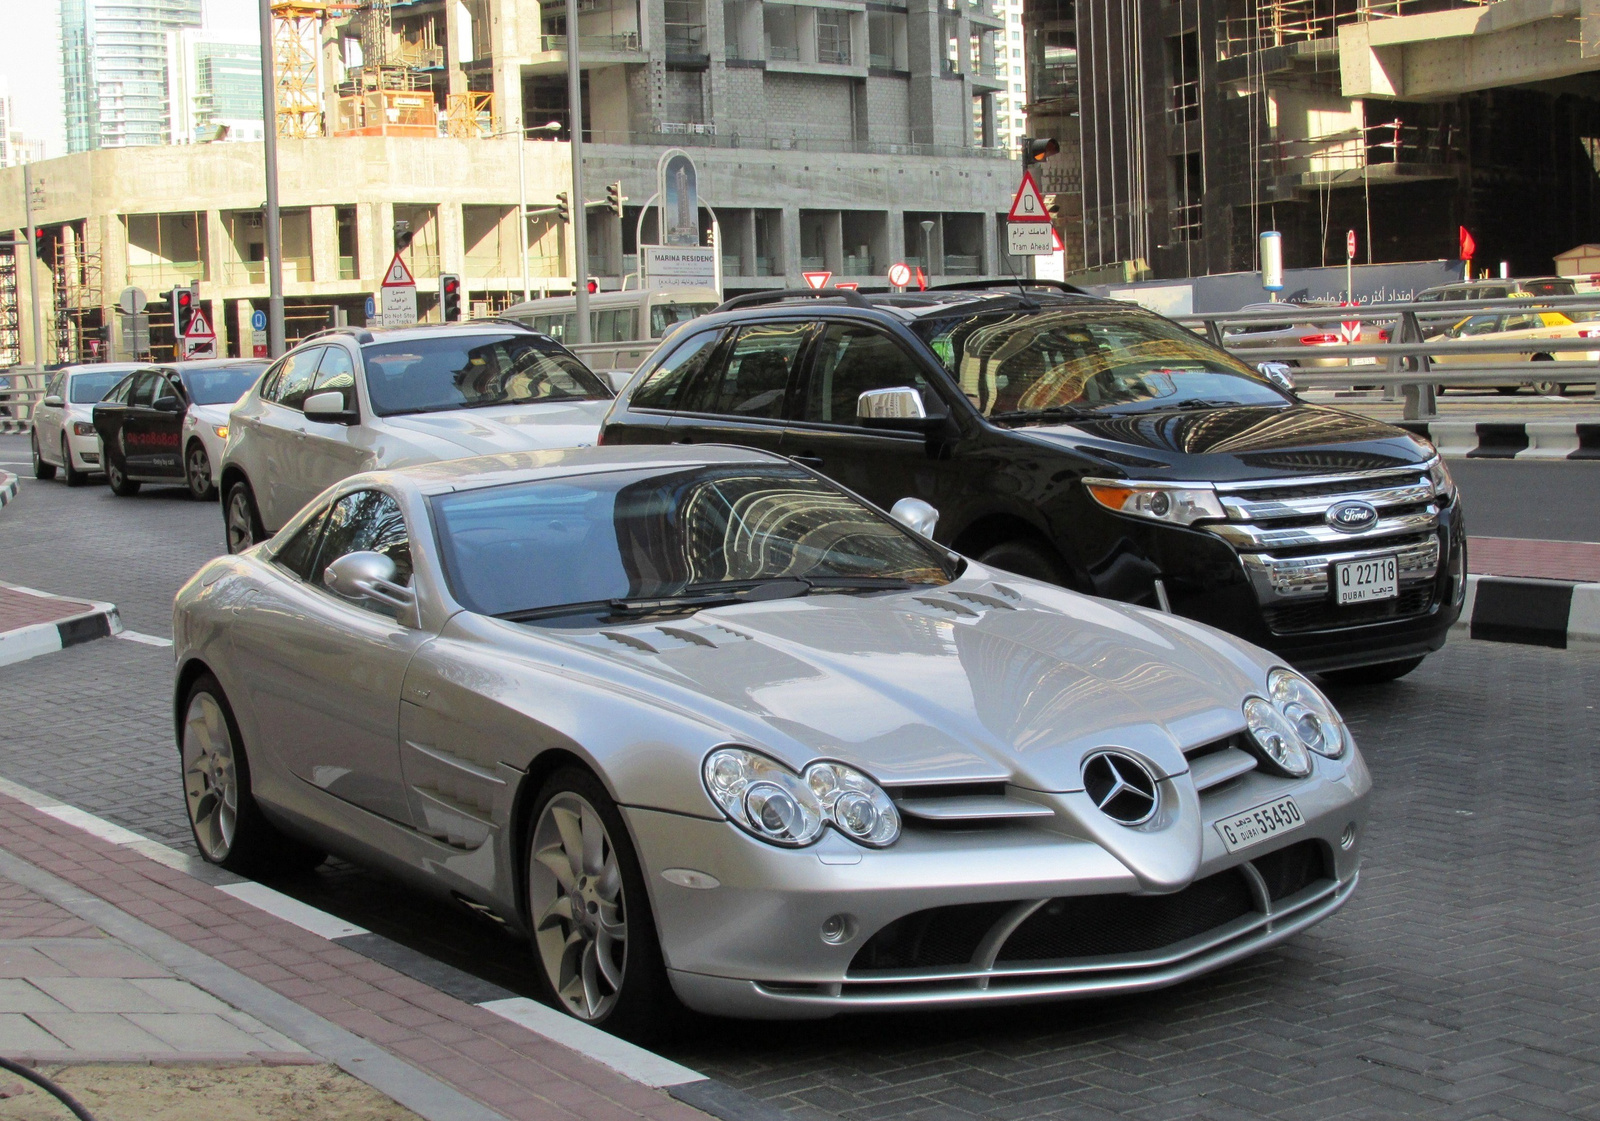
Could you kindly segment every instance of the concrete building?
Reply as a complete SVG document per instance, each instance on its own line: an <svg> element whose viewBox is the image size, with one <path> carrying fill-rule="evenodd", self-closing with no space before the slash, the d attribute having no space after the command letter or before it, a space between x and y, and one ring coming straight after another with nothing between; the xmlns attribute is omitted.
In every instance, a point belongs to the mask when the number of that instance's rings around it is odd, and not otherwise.
<svg viewBox="0 0 1600 1121"><path fill-rule="evenodd" d="M167 33L167 102L172 143L200 143L221 140L236 142L263 140L261 57L257 44L225 41L203 30L188 28Z"/></svg>
<svg viewBox="0 0 1600 1121"><path fill-rule="evenodd" d="M61 0L61 42L67 142L68 152L169 143L173 137L167 100L167 32L201 27L201 0Z"/></svg>
<svg viewBox="0 0 1600 1121"><path fill-rule="evenodd" d="M1083 256L1085 265L1114 267L1127 275L1168 277L1255 269L1260 231L1280 230L1289 267L1343 263L1346 231L1356 230L1360 263L1454 257L1459 225L1473 231L1482 266L1507 261L1513 273L1548 273L1555 254L1600 233L1600 50L1592 0L1366 0L1346 7L1317 0L1184 0L1150 6L1123 0L1028 0L1031 23L1070 29L1077 78L1069 102L1078 110ZM1032 40L1041 52L1063 44Z"/></svg>

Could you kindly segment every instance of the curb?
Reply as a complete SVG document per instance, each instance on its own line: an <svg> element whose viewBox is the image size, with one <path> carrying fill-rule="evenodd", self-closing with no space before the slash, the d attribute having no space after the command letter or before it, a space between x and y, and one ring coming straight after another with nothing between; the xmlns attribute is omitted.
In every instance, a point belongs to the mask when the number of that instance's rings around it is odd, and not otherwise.
<svg viewBox="0 0 1600 1121"><path fill-rule="evenodd" d="M19 481L16 475L0 471L0 508L2 508L9 502L16 498L18 491Z"/></svg>
<svg viewBox="0 0 1600 1121"><path fill-rule="evenodd" d="M0 418L0 434L29 434L32 430L32 420L23 420L7 417L9 418Z"/></svg>
<svg viewBox="0 0 1600 1121"><path fill-rule="evenodd" d="M1600 460L1600 423L1564 421L1488 422L1443 421L1398 421L1397 426L1430 440L1445 458L1575 460Z"/></svg>
<svg viewBox="0 0 1600 1121"><path fill-rule="evenodd" d="M0 666L10 665L72 646L119 634L123 629L117 607L113 604L90 601L90 610L65 619L21 627L0 634ZM48 598L56 598L30 589L9 585L0 585L11 590Z"/></svg>
<svg viewBox="0 0 1600 1121"><path fill-rule="evenodd" d="M1549 647L1559 649L1600 643L1600 584L1480 575L1468 575L1461 616L1451 631L1468 634L1472 639Z"/></svg>

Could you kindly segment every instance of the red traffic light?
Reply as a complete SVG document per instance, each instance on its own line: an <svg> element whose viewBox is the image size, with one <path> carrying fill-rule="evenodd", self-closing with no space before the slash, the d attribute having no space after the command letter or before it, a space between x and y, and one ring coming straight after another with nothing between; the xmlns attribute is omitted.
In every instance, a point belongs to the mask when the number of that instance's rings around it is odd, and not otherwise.
<svg viewBox="0 0 1600 1121"><path fill-rule="evenodd" d="M445 293L453 295L459 291L460 286L459 281L453 278L447 278L442 285Z"/></svg>
<svg viewBox="0 0 1600 1121"><path fill-rule="evenodd" d="M586 286L587 292L590 294L594 294L598 292L599 288L597 280L593 279L588 279Z"/></svg>
<svg viewBox="0 0 1600 1121"><path fill-rule="evenodd" d="M177 300L180 308L188 308L191 304L192 300L192 296L190 292L186 290L181 290L178 294Z"/></svg>

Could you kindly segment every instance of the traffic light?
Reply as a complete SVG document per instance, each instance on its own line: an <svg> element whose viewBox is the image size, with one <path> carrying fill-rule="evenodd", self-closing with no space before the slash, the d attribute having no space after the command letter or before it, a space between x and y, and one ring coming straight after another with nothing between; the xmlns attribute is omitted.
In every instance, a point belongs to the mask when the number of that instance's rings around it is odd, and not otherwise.
<svg viewBox="0 0 1600 1121"><path fill-rule="evenodd" d="M569 197L566 192L559 192L556 196L557 204L556 208L558 221L564 224L570 221L570 214Z"/></svg>
<svg viewBox="0 0 1600 1121"><path fill-rule="evenodd" d="M458 322L464 319L462 307L462 286L460 277L453 274L442 274L439 279L439 285L441 320L444 323Z"/></svg>
<svg viewBox="0 0 1600 1121"><path fill-rule="evenodd" d="M586 280L586 289L589 294L597 294L599 290L599 283L597 278L591 277Z"/></svg>
<svg viewBox="0 0 1600 1121"><path fill-rule="evenodd" d="M606 202L607 207L620 219L623 215L623 206L622 183L619 181L608 184Z"/></svg>
<svg viewBox="0 0 1600 1121"><path fill-rule="evenodd" d="M169 295L169 299L173 315L173 331L176 338L181 339L187 336L196 305L194 290L189 287L174 287Z"/></svg>
<svg viewBox="0 0 1600 1121"><path fill-rule="evenodd" d="M409 220L396 220L393 224L394 243L396 252L402 252L410 247L414 238L414 233L410 228Z"/></svg>
<svg viewBox="0 0 1600 1121"><path fill-rule="evenodd" d="M1059 145L1054 138L1032 138L1024 137L1021 141L1021 155L1025 167L1031 167L1041 163L1050 156L1058 154L1060 150Z"/></svg>

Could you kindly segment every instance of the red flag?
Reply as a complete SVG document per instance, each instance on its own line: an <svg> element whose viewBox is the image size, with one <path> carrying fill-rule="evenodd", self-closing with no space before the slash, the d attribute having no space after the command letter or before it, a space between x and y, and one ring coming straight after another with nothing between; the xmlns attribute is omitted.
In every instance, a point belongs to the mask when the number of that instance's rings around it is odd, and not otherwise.
<svg viewBox="0 0 1600 1121"><path fill-rule="evenodd" d="M1459 226L1459 257L1467 261L1474 257L1476 249L1476 242L1465 226Z"/></svg>
<svg viewBox="0 0 1600 1121"><path fill-rule="evenodd" d="M916 270L915 278L920 290L926 290L927 286L926 277L922 268L919 265Z"/></svg>

